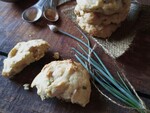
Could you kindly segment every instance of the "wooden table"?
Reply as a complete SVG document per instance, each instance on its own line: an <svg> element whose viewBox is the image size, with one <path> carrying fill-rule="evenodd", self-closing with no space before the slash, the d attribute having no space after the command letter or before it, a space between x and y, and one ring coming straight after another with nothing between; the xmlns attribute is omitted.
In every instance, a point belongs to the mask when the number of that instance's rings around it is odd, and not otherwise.
<svg viewBox="0 0 150 113"><path fill-rule="evenodd" d="M68 59L70 58L75 59L72 51L70 47L77 47L77 42L65 36L58 34L54 34L48 29L47 24L53 24L42 18L37 22L32 24L26 22L21 19L21 15L22 11L31 5L36 1L26 0L22 1L18 3L10 3L0 2L0 50L5 52L9 52L14 45L18 42L22 41L26 41L32 39L37 39L41 38L49 42L51 46L48 53L44 58L37 62L33 63L17 75L14 79L10 80L5 78L0 75L0 113L135 113L135 111L121 108L114 104L110 102L98 93L98 91L92 86L92 93L90 102L84 109L78 105L69 103L59 100L55 98L46 100L42 102L40 98L36 93L36 89L29 91L25 91L23 88L23 84L27 83L31 83L33 79L40 71L45 64L50 62L55 59L52 58L54 52L59 52L62 59ZM148 33L142 30L138 30L136 37L133 43L128 51L123 55L117 59L117 63L123 70L126 74L129 80L135 88L137 90L145 94L142 98L148 107L150 107L150 46L150 30L147 29ZM53 23L57 25L62 29L76 36L81 37L81 35L76 28L74 23L63 13L59 12L61 17L58 23ZM102 58L105 64L110 68L113 63L113 59L108 56L104 52L100 46L96 50L97 52ZM147 9L140 14L140 16L144 15L150 20L150 14ZM3 67L3 61L5 57L0 56L0 74ZM60 7L59 6L59 11L62 9L71 5L71 3L69 3ZM150 0L140 0L140 2L146 4L150 4ZM138 23L141 27L144 26L143 22L139 20ZM95 42L91 39L92 43ZM150 21L148 21L148 25Z"/></svg>

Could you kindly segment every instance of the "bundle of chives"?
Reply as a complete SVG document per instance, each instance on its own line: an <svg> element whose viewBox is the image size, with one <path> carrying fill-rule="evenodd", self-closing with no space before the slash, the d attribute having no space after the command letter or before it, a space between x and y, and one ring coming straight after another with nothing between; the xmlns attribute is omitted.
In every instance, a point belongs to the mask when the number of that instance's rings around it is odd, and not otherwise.
<svg viewBox="0 0 150 113"><path fill-rule="evenodd" d="M125 76L121 75L117 70L117 75L119 78L119 80L115 79L114 77L109 71L103 63L102 61L94 50L95 49L91 48L89 39L88 38L81 30L79 30L82 34L85 39L86 39L88 43L86 43L79 38L76 37L68 33L61 30L60 30L55 26L49 25L51 26L49 26L52 31L61 33L68 36L84 45L88 50L88 53L82 46L78 45L82 52L82 53L76 49L75 48L71 48L76 52L75 56L78 61L85 67L92 77L93 79L94 86L96 86L97 89L100 90L96 84L95 83L95 81L106 90L114 97L119 100L127 106L126 108L129 108L134 109L141 113L147 113L148 110L146 108L143 101L140 98L133 87L130 83ZM125 106L119 104L115 101L109 97L107 95L103 94L104 96L113 102L120 106L125 107ZM92 53L96 59L93 59L91 56Z"/></svg>

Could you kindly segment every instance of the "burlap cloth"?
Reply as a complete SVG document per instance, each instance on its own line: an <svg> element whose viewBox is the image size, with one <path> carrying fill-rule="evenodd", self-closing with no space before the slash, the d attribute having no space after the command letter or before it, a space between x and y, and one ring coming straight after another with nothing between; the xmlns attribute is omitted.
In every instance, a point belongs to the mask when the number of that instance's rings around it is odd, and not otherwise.
<svg viewBox="0 0 150 113"><path fill-rule="evenodd" d="M138 15L138 14L141 8L140 5L134 2L132 2L131 5L129 14L125 22L123 22L116 32L114 32L110 38L106 39L101 39L95 38L91 36L91 38L93 38L98 44L98 45L102 46L102 47L106 52L107 53L114 58L117 58L127 51L131 44L134 39L135 35L136 28L135 30L134 25L135 25ZM74 6L67 8L61 11L64 13L70 18L71 18L74 23L75 21L75 17L76 19L74 12L74 10L73 12L75 6Z"/></svg>

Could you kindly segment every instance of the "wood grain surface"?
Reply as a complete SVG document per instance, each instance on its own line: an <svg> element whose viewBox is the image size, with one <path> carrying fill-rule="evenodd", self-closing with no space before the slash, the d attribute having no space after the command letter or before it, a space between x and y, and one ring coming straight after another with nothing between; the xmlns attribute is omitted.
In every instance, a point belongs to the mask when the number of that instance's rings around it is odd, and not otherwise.
<svg viewBox="0 0 150 113"><path fill-rule="evenodd" d="M10 80L1 76L1 72L3 67L3 61L6 57L0 56L0 113L136 113L136 111L132 110L125 109L117 106L110 102L98 93L98 91L92 86L92 93L91 97L90 102L85 108L80 107L79 105L73 104L59 100L55 98L41 101L40 97L36 94L36 88L29 91L25 91L23 88L23 84L27 83L31 83L34 78L40 71L44 65L54 60L53 55L54 52L59 52L61 59L75 59L74 54L70 47L77 47L77 42L63 35L53 33L48 29L47 24L56 24L62 29L76 36L81 37L81 35L76 28L74 23L64 14L61 11L62 8L70 7L72 3L69 3L59 7L59 11L60 17L59 21L55 23L51 23L42 18L35 23L27 23L21 19L21 13L28 7L37 2L33 0L22 0L17 3L12 3L0 2L0 50L5 52L9 52L13 46L17 43L21 41L27 41L33 39L37 39L41 38L49 42L51 47L45 57L39 61L32 64L28 66L14 78ZM137 91L143 93L141 96L145 103L150 108L150 55L150 19L150 7L149 10L145 9L139 16L145 19L146 21L138 20L137 25L140 26L136 34L136 36L129 50L123 55L117 59L117 62L120 67L125 73L127 77ZM107 66L113 71L114 60L106 54L101 47L97 47L96 50L99 55ZM140 0L141 3L146 4L150 4L149 0ZM92 39L91 42L95 43ZM147 28L143 30L146 26ZM135 25L132 29L134 29Z"/></svg>

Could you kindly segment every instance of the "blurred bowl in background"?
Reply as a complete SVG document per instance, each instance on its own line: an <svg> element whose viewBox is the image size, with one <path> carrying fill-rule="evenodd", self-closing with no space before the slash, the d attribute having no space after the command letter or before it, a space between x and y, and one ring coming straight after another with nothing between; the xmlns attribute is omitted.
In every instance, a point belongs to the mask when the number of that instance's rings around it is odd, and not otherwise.
<svg viewBox="0 0 150 113"><path fill-rule="evenodd" d="M20 0L0 0L0 1L7 2L16 2Z"/></svg>

